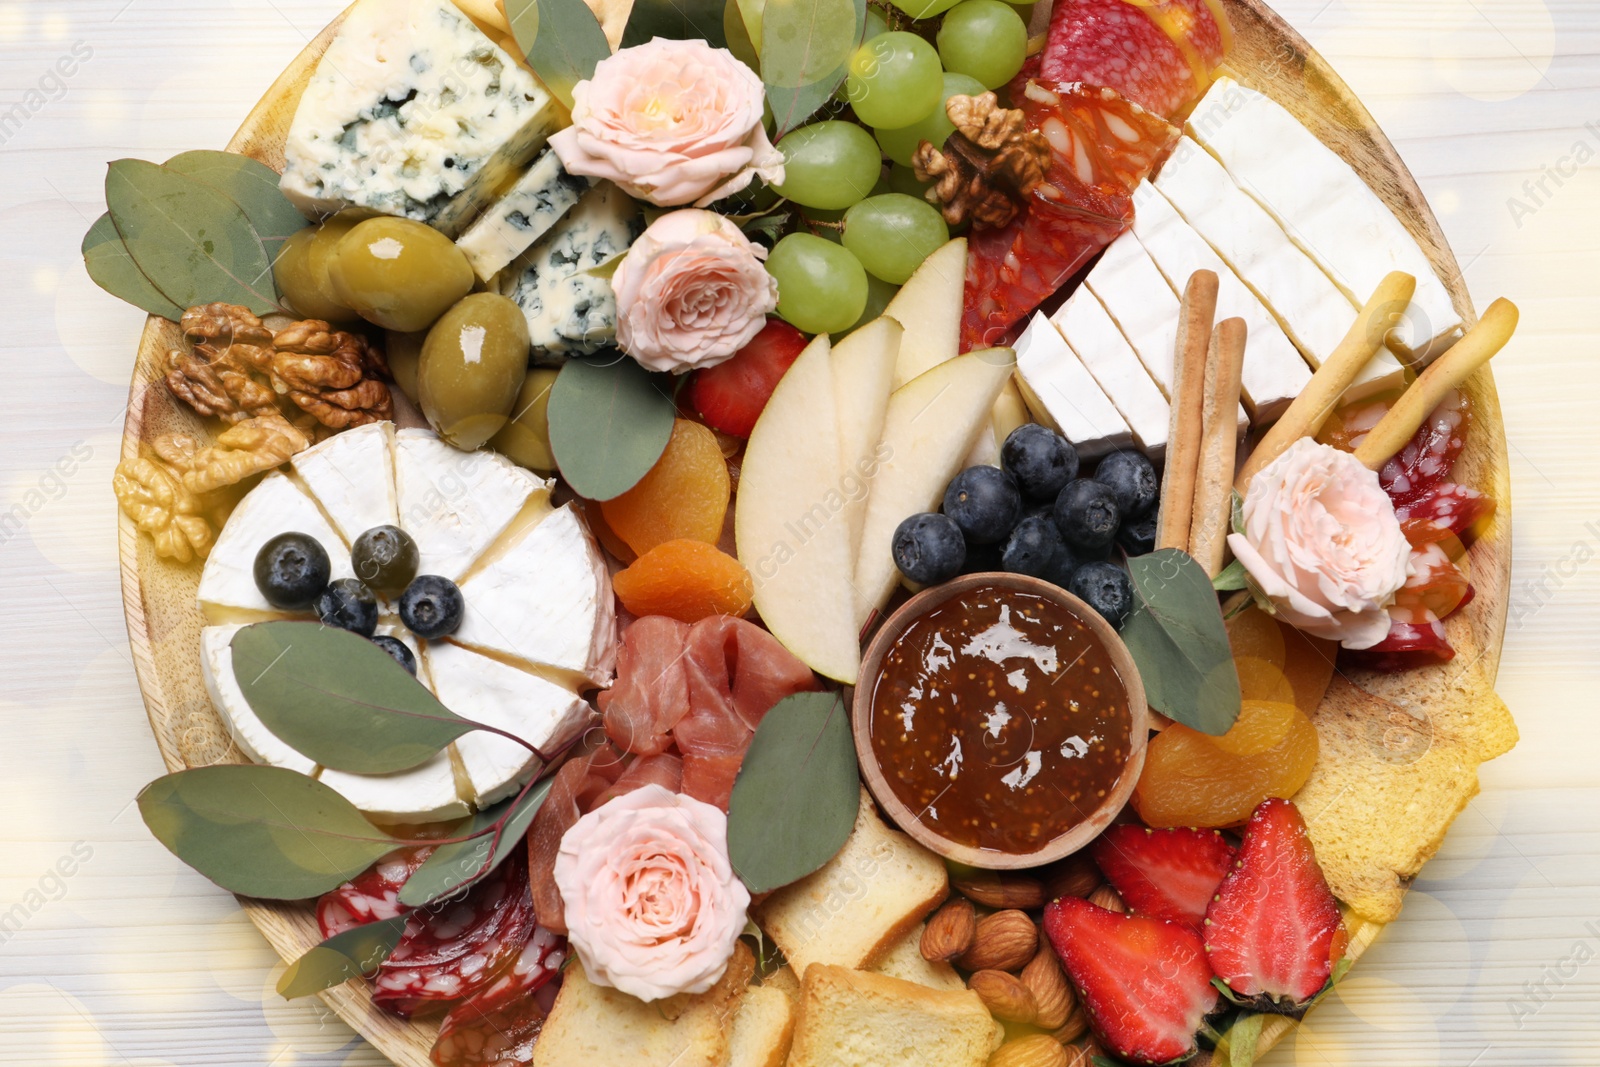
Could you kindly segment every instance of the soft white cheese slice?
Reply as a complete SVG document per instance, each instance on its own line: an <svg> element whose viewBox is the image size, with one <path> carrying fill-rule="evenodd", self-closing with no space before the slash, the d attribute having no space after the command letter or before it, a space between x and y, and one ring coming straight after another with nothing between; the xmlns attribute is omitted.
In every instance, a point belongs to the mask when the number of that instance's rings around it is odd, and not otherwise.
<svg viewBox="0 0 1600 1067"><path fill-rule="evenodd" d="M513 542L500 547L460 585L468 607L453 640L467 646L516 659L579 685L609 686L614 673L617 636L613 593L607 567L586 525L571 505L560 507Z"/></svg>
<svg viewBox="0 0 1600 1067"><path fill-rule="evenodd" d="M1419 243L1356 171L1278 103L1226 76L1217 80L1188 121L1188 132L1223 164L1237 185L1270 211L1296 245L1318 263L1352 302L1363 305L1390 271L1405 271L1418 279L1414 298L1393 338L1401 358L1421 365L1455 342L1463 328L1450 295Z"/></svg>
<svg viewBox="0 0 1600 1067"><path fill-rule="evenodd" d="M309 775L315 770L315 763L290 747L269 730L252 709L239 684L234 672L231 645L234 636L243 625L206 626L201 632L201 662L203 678L211 700L239 749L255 763L279 767Z"/></svg>
<svg viewBox="0 0 1600 1067"><path fill-rule="evenodd" d="M400 526L416 540L420 557L419 573L439 575L457 582L515 519L531 495L549 493L551 484L493 452L463 452L445 443L428 430L408 429L395 433L395 465Z"/></svg>
<svg viewBox="0 0 1600 1067"><path fill-rule="evenodd" d="M528 742L550 759L591 721L590 705L567 689L547 679L448 642L430 642L425 653L433 691L444 705L462 717L507 731ZM455 741L456 756L469 786L469 800L480 809L515 793L545 765L536 754L506 738L486 732L471 732Z"/></svg>
<svg viewBox="0 0 1600 1067"><path fill-rule="evenodd" d="M567 173L554 150L546 149L523 176L462 235L457 244L482 280L487 283L554 226L592 186L594 179Z"/></svg>
<svg viewBox="0 0 1600 1067"><path fill-rule="evenodd" d="M218 622L237 617L236 613L276 613L255 584L254 563L259 550L271 538L287 532L305 533L318 541L329 554L332 579L353 577L348 549L312 499L286 475L276 471L269 474L239 502L223 528L204 565L198 591L200 605L210 621Z"/></svg>
<svg viewBox="0 0 1600 1067"><path fill-rule="evenodd" d="M1067 301L1051 320L1061 332L1067 343L1125 420L1140 448L1154 460L1163 459L1169 432L1170 407L1152 378L1099 300L1086 288L1080 287Z"/></svg>
<svg viewBox="0 0 1600 1067"><path fill-rule="evenodd" d="M317 779L332 788L373 820L380 823L416 823L433 822L462 817L469 813L469 806L458 794L455 772L449 748L417 767L389 775L363 775L323 768Z"/></svg>
<svg viewBox="0 0 1600 1067"><path fill-rule="evenodd" d="M1175 292L1182 293L1195 271L1210 270L1217 274L1219 281L1217 320L1240 316L1247 323L1248 339L1242 381L1246 405L1258 427L1275 421L1310 381L1311 369L1271 313L1195 230L1187 224L1166 199L1145 182L1135 191L1134 235Z"/></svg>
<svg viewBox="0 0 1600 1067"><path fill-rule="evenodd" d="M394 424L385 421L346 430L295 456L291 462L295 472L336 528L348 546L370 528L398 523L392 444Z"/></svg>
<svg viewBox="0 0 1600 1067"><path fill-rule="evenodd" d="M1043 311L1035 314L1014 347L1017 354L1016 380L1032 417L1065 436L1083 458L1094 458L1132 445L1132 434L1121 415Z"/></svg>

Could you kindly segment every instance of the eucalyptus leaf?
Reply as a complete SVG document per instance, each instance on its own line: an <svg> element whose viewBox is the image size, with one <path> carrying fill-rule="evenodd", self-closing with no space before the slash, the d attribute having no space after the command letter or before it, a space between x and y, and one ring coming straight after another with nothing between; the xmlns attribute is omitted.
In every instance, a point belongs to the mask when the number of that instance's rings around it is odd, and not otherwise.
<svg viewBox="0 0 1600 1067"><path fill-rule="evenodd" d="M774 140L800 125L830 99L844 80L848 59L863 37L865 25L866 0L766 0L761 15L759 32L761 71L774 121Z"/></svg>
<svg viewBox="0 0 1600 1067"><path fill-rule="evenodd" d="M279 311L268 250L243 210L226 194L208 184L173 170L141 160L125 159L110 164L105 189L109 213L131 257L153 284L179 306L190 307L219 301L245 306L258 315Z"/></svg>
<svg viewBox="0 0 1600 1067"><path fill-rule="evenodd" d="M762 43L762 28L765 0L729 0L738 6L742 24L756 55L760 55Z"/></svg>
<svg viewBox="0 0 1600 1067"><path fill-rule="evenodd" d="M104 290L150 314L176 321L180 320L184 309L179 307L157 288L132 259L110 215L106 213L99 217L85 236L81 249L87 271L92 280Z"/></svg>
<svg viewBox="0 0 1600 1067"><path fill-rule="evenodd" d="M1138 667L1151 705L1176 721L1209 735L1225 734L1240 712L1242 695L1216 592L1201 564L1180 549L1166 549L1127 560L1137 604L1120 632Z"/></svg>
<svg viewBox="0 0 1600 1067"><path fill-rule="evenodd" d="M722 15L723 34L729 51L741 62L757 73L760 69L759 50L752 38L737 0L725 0Z"/></svg>
<svg viewBox="0 0 1600 1067"><path fill-rule="evenodd" d="M403 937L408 916L401 915L355 927L330 937L308 951L290 964L277 983L277 992L287 1000L317 994L355 977L371 973L391 955Z"/></svg>
<svg viewBox="0 0 1600 1067"><path fill-rule="evenodd" d="M1229 1029L1224 1038L1217 1046L1217 1054L1213 1062L1213 1067L1253 1067L1260 1035L1266 1016L1260 1013L1249 1012L1240 1015Z"/></svg>
<svg viewBox="0 0 1600 1067"><path fill-rule="evenodd" d="M257 765L223 765L186 770L155 780L136 798L142 817L154 836L180 859L224 889L262 899L295 900L321 895L354 876L405 842L375 827L351 804L330 787L296 771Z"/></svg>
<svg viewBox="0 0 1600 1067"><path fill-rule="evenodd" d="M661 457L671 436L676 412L670 388L633 360L614 350L607 350L595 356L569 360L561 370L551 390L548 405L549 434L552 451L564 480L583 498L601 501L612 499L636 485Z"/></svg>
<svg viewBox="0 0 1600 1067"><path fill-rule="evenodd" d="M803 693L783 699L766 714L756 732L733 787L728 818L728 847L733 868L752 893L764 893L792 883L819 869L842 849L855 824L860 804L860 784L857 760L846 707L839 693Z"/></svg>
<svg viewBox="0 0 1600 1067"><path fill-rule="evenodd" d="M311 224L280 190L278 173L259 161L236 153L210 150L197 150L183 153L167 161L165 167L205 183L229 196L242 210L263 242L271 262L275 262L284 240Z"/></svg>
<svg viewBox="0 0 1600 1067"><path fill-rule="evenodd" d="M424 763L457 738L480 727L450 711L379 646L354 633L314 622L279 621L248 625L235 634L231 643L235 678L254 712L274 735L316 763L342 771L361 774L384 774L406 770Z"/></svg>
<svg viewBox="0 0 1600 1067"><path fill-rule="evenodd" d="M573 102L572 91L576 84L591 77L596 63L612 54L600 22L583 0L505 0L504 9L517 43L524 51L529 64L544 85L570 108Z"/></svg>
<svg viewBox="0 0 1600 1067"><path fill-rule="evenodd" d="M1236 559L1218 575L1212 583L1214 589L1219 592L1233 592L1248 588L1249 583L1248 574L1241 560Z"/></svg>
<svg viewBox="0 0 1600 1067"><path fill-rule="evenodd" d="M715 48L727 47L723 24L724 0L635 0L620 43L622 49L646 43L656 37L684 40L698 39L705 41Z"/></svg>
<svg viewBox="0 0 1600 1067"><path fill-rule="evenodd" d="M478 881L494 871L514 850L523 846L523 839L533 819L549 794L554 778L548 778L522 794L478 813L459 835L470 839L439 846L400 889L399 899L402 904L419 907ZM496 844L492 828L503 821L503 828Z"/></svg>

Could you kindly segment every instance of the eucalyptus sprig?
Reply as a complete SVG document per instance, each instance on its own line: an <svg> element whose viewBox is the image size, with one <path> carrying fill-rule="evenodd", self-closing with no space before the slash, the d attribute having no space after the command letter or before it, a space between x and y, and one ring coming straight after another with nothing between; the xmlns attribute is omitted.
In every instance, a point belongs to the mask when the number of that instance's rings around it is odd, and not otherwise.
<svg viewBox="0 0 1600 1067"><path fill-rule="evenodd" d="M1184 725L1210 735L1224 734L1238 717L1242 704L1240 685L1224 621L1213 585L1199 562L1180 549L1166 549L1127 560L1136 603L1120 633L1138 667L1151 706Z"/></svg>

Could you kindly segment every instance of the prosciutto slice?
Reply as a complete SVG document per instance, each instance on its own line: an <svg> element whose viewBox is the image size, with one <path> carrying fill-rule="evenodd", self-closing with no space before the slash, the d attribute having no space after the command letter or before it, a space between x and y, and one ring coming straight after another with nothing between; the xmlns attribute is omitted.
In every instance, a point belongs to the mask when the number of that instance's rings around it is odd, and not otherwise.
<svg viewBox="0 0 1600 1067"><path fill-rule="evenodd" d="M618 656L616 681L612 688L600 694L597 703L603 715L607 736L624 751L649 756L663 753L671 743L671 731L691 709L683 658L691 627L687 624L664 616L650 616L636 620L624 631Z"/></svg>

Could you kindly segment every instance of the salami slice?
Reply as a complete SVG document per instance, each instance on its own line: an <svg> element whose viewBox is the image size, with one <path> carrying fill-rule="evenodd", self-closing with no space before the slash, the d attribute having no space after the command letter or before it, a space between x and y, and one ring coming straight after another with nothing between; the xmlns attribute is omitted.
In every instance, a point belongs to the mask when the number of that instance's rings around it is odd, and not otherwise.
<svg viewBox="0 0 1600 1067"><path fill-rule="evenodd" d="M381 859L364 873L322 896L317 904L317 919L324 939L361 925L397 917L410 909L399 902L398 895L405 882L433 852L432 846L400 849Z"/></svg>
<svg viewBox="0 0 1600 1067"><path fill-rule="evenodd" d="M1466 435L1472 422L1470 403L1464 393L1456 389L1438 405L1404 448L1386 463L1379 473L1379 481L1398 508L1415 502L1449 479L1465 444Z"/></svg>
<svg viewBox="0 0 1600 1067"><path fill-rule="evenodd" d="M1412 575L1397 595L1389 611L1393 622L1421 626L1445 619L1456 611L1466 600L1470 587L1466 576L1439 544L1435 543L1412 549L1411 557Z"/></svg>
<svg viewBox="0 0 1600 1067"><path fill-rule="evenodd" d="M1053 10L1041 66L1042 80L1058 83L1078 82L1110 88L1150 111L1171 119L1183 115L1210 84L1210 74L1224 59L1229 31L1219 5L1203 0L1059 0Z"/></svg>
<svg viewBox="0 0 1600 1067"><path fill-rule="evenodd" d="M1475 528L1494 513L1496 505L1493 499L1475 489L1454 482L1443 482L1395 509L1410 544L1417 548L1427 544L1448 543L1451 552L1469 546Z"/></svg>
<svg viewBox="0 0 1600 1067"><path fill-rule="evenodd" d="M543 928L536 928L514 963L480 991L450 1010L444 1019L430 1056L437 1067L511 1067L532 1062L533 1048L551 1005L542 992L554 989L566 951L566 940Z"/></svg>
<svg viewBox="0 0 1600 1067"><path fill-rule="evenodd" d="M1394 623L1386 640L1369 649L1356 651L1345 650L1340 658L1353 666L1389 672L1398 672L1420 667L1448 662L1454 658L1455 652L1448 639L1442 622L1436 620L1424 625Z"/></svg>

